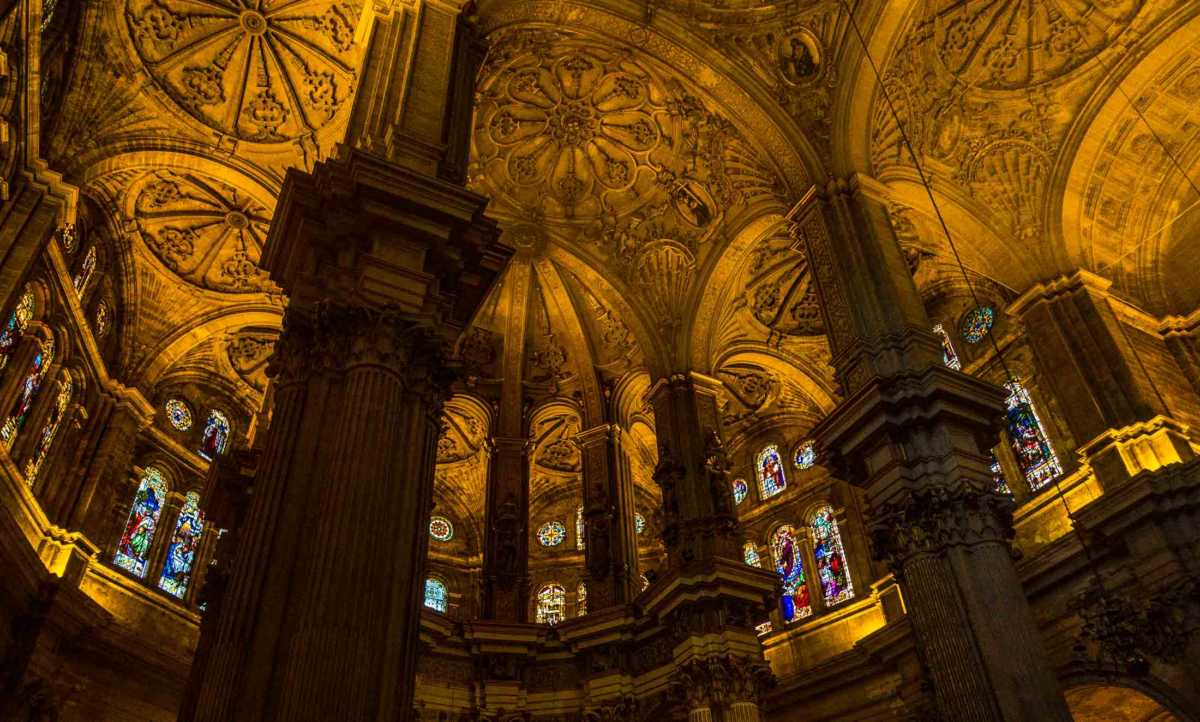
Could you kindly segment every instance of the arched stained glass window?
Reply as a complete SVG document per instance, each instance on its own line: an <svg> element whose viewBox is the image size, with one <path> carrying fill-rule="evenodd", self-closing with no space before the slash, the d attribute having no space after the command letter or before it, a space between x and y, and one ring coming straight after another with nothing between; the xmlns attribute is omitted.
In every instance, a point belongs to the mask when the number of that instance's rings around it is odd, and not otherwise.
<svg viewBox="0 0 1200 722"><path fill-rule="evenodd" d="M1032 490L1037 491L1062 473L1062 468L1040 421L1027 390L1015 380L1005 384L1009 392L1006 417L1008 434L1020 469Z"/></svg>
<svg viewBox="0 0 1200 722"><path fill-rule="evenodd" d="M851 579L838 526L831 507L825 506L816 512L810 522L814 555L818 576L826 606L832 606L852 598L853 590Z"/></svg>
<svg viewBox="0 0 1200 722"><path fill-rule="evenodd" d="M816 454L815 446L814 442L810 440L800 442L797 447L794 456L794 464L799 469L806 469L810 468L815 464Z"/></svg>
<svg viewBox="0 0 1200 722"><path fill-rule="evenodd" d="M642 534L645 529L646 525L646 521L644 517L639 513L635 513L634 521L635 533L639 535Z"/></svg>
<svg viewBox="0 0 1200 722"><path fill-rule="evenodd" d="M214 409L210 411L204 432L200 449L200 453L210 459L224 452L227 444L230 431L230 425L228 420L222 412Z"/></svg>
<svg viewBox="0 0 1200 722"><path fill-rule="evenodd" d="M167 484L160 471L150 466L143 474L114 558L114 564L138 577L145 577L149 551L153 540L162 506L167 492Z"/></svg>
<svg viewBox="0 0 1200 722"><path fill-rule="evenodd" d="M745 543L743 550L744 560L747 565L758 567L761 565L761 560L755 544L749 541Z"/></svg>
<svg viewBox="0 0 1200 722"><path fill-rule="evenodd" d="M29 322L34 316L36 304L35 294L27 288L23 293L0 333L0 369L6 367L11 355Z"/></svg>
<svg viewBox="0 0 1200 722"><path fill-rule="evenodd" d="M972 344L977 343L985 337L992 327L994 322L994 310L986 305L971 310L963 316L960 330L964 340Z"/></svg>
<svg viewBox="0 0 1200 722"><path fill-rule="evenodd" d="M744 479L738 478L732 482L733 497L736 504L740 504L746 497L748 493L748 486Z"/></svg>
<svg viewBox="0 0 1200 722"><path fill-rule="evenodd" d="M646 574L639 574L640 586L640 591L646 590L651 584L650 580Z"/></svg>
<svg viewBox="0 0 1200 722"><path fill-rule="evenodd" d="M159 583L159 587L177 598L182 599L187 590L192 573L196 553L203 531L204 522L203 513L199 507L199 495L195 492L189 492L186 496L175 526L174 532L171 538Z"/></svg>
<svg viewBox="0 0 1200 722"><path fill-rule="evenodd" d="M63 379L59 382L54 404L38 438L31 458L27 461L25 469L25 476L28 484L33 484L47 456L58 430L65 415L72 396L73 389L70 377L64 375Z"/></svg>
<svg viewBox="0 0 1200 722"><path fill-rule="evenodd" d="M97 339L103 338L106 334L109 328L111 320L111 311L108 303L104 301L100 301L96 308L94 320L94 332Z"/></svg>
<svg viewBox="0 0 1200 722"><path fill-rule="evenodd" d="M941 340L943 351L943 360L945 365L950 368L957 370L961 370L961 362L954 348L950 338L941 323L933 327L933 332L939 336Z"/></svg>
<svg viewBox="0 0 1200 722"><path fill-rule="evenodd" d="M425 580L424 602L424 606L440 613L446 613L448 608L447 589L445 583L435 578L430 577Z"/></svg>
<svg viewBox="0 0 1200 722"><path fill-rule="evenodd" d="M761 497L765 499L781 492L786 486L786 479L781 458L776 445L772 444L765 447L759 454L756 461L756 467L760 488Z"/></svg>
<svg viewBox="0 0 1200 722"><path fill-rule="evenodd" d="M11 448L13 442L27 420L45 375L53 361L54 345L52 338L43 339L32 360L11 413L0 431L0 439Z"/></svg>
<svg viewBox="0 0 1200 722"><path fill-rule="evenodd" d="M584 507L581 505L577 507L575 524L576 542L576 548L581 551L586 549L586 530L584 518Z"/></svg>
<svg viewBox="0 0 1200 722"><path fill-rule="evenodd" d="M430 519L429 528L430 537L439 542L448 542L453 538L454 532L452 524L447 518L440 516L435 516Z"/></svg>
<svg viewBox="0 0 1200 722"><path fill-rule="evenodd" d="M557 583L550 583L543 586L537 593L536 623L554 625L565 619L566 597L565 589Z"/></svg>
<svg viewBox="0 0 1200 722"><path fill-rule="evenodd" d="M540 544L547 547L559 546L566 539L566 528L561 522L555 521L544 523L537 531L537 537Z"/></svg>
<svg viewBox="0 0 1200 722"><path fill-rule="evenodd" d="M781 581L783 594L780 600L781 610L784 621L791 622L809 616L812 612L798 540L794 528L789 525L783 525L775 531L771 539L771 547L776 569Z"/></svg>
<svg viewBox="0 0 1200 722"><path fill-rule="evenodd" d="M165 404L165 410L170 424L176 429L180 431L186 431L190 429L192 425L192 417L191 412L187 404L183 401L176 398L168 400Z"/></svg>
<svg viewBox="0 0 1200 722"><path fill-rule="evenodd" d="M73 278L73 284L79 296L83 295L95 271L97 262L97 255L96 248L93 244L89 249L85 255L78 271Z"/></svg>
<svg viewBox="0 0 1200 722"><path fill-rule="evenodd" d="M586 582L580 581L577 587L577 617L587 615L587 591Z"/></svg>

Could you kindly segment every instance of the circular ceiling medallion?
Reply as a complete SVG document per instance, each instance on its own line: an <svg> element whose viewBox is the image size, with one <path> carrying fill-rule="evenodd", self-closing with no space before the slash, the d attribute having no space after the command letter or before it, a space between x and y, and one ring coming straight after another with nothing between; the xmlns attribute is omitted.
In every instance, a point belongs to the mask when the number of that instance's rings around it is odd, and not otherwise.
<svg viewBox="0 0 1200 722"><path fill-rule="evenodd" d="M190 283L211 290L235 293L254 292L262 289L266 276L258 264L270 221L270 213L264 206L233 187L202 174L161 171L145 177L133 190L133 222L147 246L165 266Z"/></svg>
<svg viewBox="0 0 1200 722"><path fill-rule="evenodd" d="M282 142L308 135L324 126L344 104L354 84L355 72L352 68L354 30L360 7L357 3L325 0L278 0L241 8L240 1L200 0L128 0L126 16L134 45L149 74L190 115L219 132L256 142Z"/></svg>

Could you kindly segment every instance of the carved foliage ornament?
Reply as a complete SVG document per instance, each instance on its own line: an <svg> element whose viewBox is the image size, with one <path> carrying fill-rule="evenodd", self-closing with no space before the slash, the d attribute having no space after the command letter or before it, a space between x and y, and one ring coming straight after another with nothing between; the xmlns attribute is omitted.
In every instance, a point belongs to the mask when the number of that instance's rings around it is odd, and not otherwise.
<svg viewBox="0 0 1200 722"><path fill-rule="evenodd" d="M188 282L207 289L231 293L244 293L262 290L266 275L258 266L271 215L266 207L246 194L218 180L196 173L180 173L161 171L146 177L131 190L135 198L132 211L134 225L148 247L166 267Z"/></svg>
<svg viewBox="0 0 1200 722"><path fill-rule="evenodd" d="M309 135L326 124L344 104L355 82L353 40L361 4L328 0L270 1L257 3L210 0L128 0L125 15L134 46L149 75L189 114L212 129L245 140L276 143Z"/></svg>
<svg viewBox="0 0 1200 722"><path fill-rule="evenodd" d="M238 330L227 338L226 349L230 364L241 379L260 392L264 390L266 385L266 367L279 335L278 331L271 329L256 329L251 328Z"/></svg>
<svg viewBox="0 0 1200 722"><path fill-rule="evenodd" d="M803 252L795 250L793 238L785 234L770 237L761 243L751 257L743 297L754 319L772 332L784 335L807 336L824 334L824 330L816 287L809 272L807 259Z"/></svg>

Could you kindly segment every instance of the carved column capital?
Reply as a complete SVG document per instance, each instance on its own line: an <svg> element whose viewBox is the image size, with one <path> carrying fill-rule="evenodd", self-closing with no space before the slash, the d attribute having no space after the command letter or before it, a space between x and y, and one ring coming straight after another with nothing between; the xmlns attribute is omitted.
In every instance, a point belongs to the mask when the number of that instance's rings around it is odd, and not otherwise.
<svg viewBox="0 0 1200 722"><path fill-rule="evenodd" d="M708 707L728 707L735 704L749 702L757 705L776 682L768 664L764 660L725 654L692 659L678 666L670 681L672 695L689 710Z"/></svg>

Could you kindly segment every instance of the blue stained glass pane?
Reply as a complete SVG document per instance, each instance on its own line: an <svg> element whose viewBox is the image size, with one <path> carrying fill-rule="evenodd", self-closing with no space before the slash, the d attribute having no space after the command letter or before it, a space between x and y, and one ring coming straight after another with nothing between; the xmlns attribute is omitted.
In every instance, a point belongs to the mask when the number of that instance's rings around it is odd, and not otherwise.
<svg viewBox="0 0 1200 722"><path fill-rule="evenodd" d="M1020 468L1032 490L1037 491L1062 473L1062 468L1034 408L1027 390L1019 382L1013 381L1006 384L1010 394L1007 401L1007 427L1013 450Z"/></svg>
<svg viewBox="0 0 1200 722"><path fill-rule="evenodd" d="M178 598L184 598L192 573L195 556L203 531L203 514L199 508L199 495L189 491L179 515L168 549L159 583L160 588Z"/></svg>
<svg viewBox="0 0 1200 722"><path fill-rule="evenodd" d="M794 457L794 463L798 469L807 469L812 467L815 463L816 453L813 441L803 441L797 448Z"/></svg>
<svg viewBox="0 0 1200 722"><path fill-rule="evenodd" d="M424 605L429 608L441 613L446 613L447 609L447 590L445 584L439 580L432 578L427 578L425 582Z"/></svg>
<svg viewBox="0 0 1200 722"><path fill-rule="evenodd" d="M993 326L994 318L994 310L986 305L972 309L963 318L960 331L964 339L969 343L976 343L982 340Z"/></svg>
<svg viewBox="0 0 1200 722"><path fill-rule="evenodd" d="M220 411L212 410L209 415L203 435L200 451L204 456L210 459L224 452L227 444L230 431L230 425L228 420Z"/></svg>
<svg viewBox="0 0 1200 722"><path fill-rule="evenodd" d="M555 521L544 524L537 532L537 537L539 542L544 546L550 547L559 545L566 539L566 528L561 522Z"/></svg>
<svg viewBox="0 0 1200 722"><path fill-rule="evenodd" d="M735 504L740 504L746 497L748 493L748 486L744 479L739 478L732 483L732 487Z"/></svg>
<svg viewBox="0 0 1200 722"><path fill-rule="evenodd" d="M167 489L165 480L157 469L151 468L145 471L138 489L114 559L114 564L138 577L145 577L149 550L154 537L158 520Z"/></svg>
<svg viewBox="0 0 1200 722"><path fill-rule="evenodd" d="M813 536L813 544L814 556L824 599L827 606L832 606L853 597L853 589L841 539L837 524L832 508L826 506L816 512L810 526Z"/></svg>

